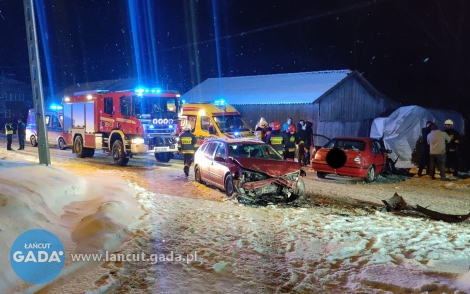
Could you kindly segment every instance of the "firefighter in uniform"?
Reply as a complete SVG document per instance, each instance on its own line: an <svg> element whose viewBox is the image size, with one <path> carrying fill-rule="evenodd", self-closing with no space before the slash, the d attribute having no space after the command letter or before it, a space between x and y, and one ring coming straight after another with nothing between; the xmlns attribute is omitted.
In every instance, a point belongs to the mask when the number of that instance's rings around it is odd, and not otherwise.
<svg viewBox="0 0 470 294"><path fill-rule="evenodd" d="M268 136L266 139L267 144L268 144L272 147L281 155L283 155L284 146L286 142L285 134L281 132L281 125L277 122L273 122L273 130Z"/></svg>
<svg viewBox="0 0 470 294"><path fill-rule="evenodd" d="M295 125L290 124L287 129L285 148L284 159L294 161L295 156L296 144L299 140L298 136L296 133L296 129Z"/></svg>
<svg viewBox="0 0 470 294"><path fill-rule="evenodd" d="M11 148L12 142L12 138L14 131L12 124L12 122L8 122L5 126L5 132L7 136L7 150L14 150Z"/></svg>
<svg viewBox="0 0 470 294"><path fill-rule="evenodd" d="M461 137L459 132L454 129L454 125L452 120L449 119L445 121L445 128L444 132L448 134L451 140L446 146L446 158L448 167L452 169L453 176L458 176L459 168L459 156L458 156L460 141Z"/></svg>
<svg viewBox="0 0 470 294"><path fill-rule="evenodd" d="M184 131L179 137L178 146L178 150L183 154L184 160L184 172L186 176L189 176L189 169L192 164L194 158L194 154L198 147L196 138L191 132L191 127L188 121L184 127Z"/></svg>

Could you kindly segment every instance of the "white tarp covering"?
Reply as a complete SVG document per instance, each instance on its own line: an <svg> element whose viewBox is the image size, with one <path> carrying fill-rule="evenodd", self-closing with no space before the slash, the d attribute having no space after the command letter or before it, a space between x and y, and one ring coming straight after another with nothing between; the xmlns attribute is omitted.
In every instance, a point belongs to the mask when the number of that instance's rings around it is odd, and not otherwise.
<svg viewBox="0 0 470 294"><path fill-rule="evenodd" d="M379 139L383 137L385 147L392 150L390 157L394 160L398 160L395 167L402 168L409 168L413 167L411 160L412 153L421 134L421 130L425 125L427 121L432 121L438 125L440 129L444 129L444 124L445 120L450 119L454 122L454 128L461 134L463 134L464 128L464 121L463 116L459 113L454 111L438 109L428 109L417 106L407 106L399 108L386 118L376 118L372 124L370 137Z"/></svg>

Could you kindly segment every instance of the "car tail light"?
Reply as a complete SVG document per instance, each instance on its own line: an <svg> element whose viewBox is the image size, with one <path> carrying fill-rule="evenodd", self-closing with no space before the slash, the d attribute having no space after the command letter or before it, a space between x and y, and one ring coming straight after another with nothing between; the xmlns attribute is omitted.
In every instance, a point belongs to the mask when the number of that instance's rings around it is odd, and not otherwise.
<svg viewBox="0 0 470 294"><path fill-rule="evenodd" d="M361 163L361 158L362 157L358 156L354 159L354 163L359 164Z"/></svg>

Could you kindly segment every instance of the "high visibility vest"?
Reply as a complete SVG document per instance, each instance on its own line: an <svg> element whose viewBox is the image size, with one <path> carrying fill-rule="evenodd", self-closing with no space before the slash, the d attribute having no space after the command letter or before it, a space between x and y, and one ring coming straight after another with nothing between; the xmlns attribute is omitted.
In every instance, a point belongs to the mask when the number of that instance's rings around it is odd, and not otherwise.
<svg viewBox="0 0 470 294"><path fill-rule="evenodd" d="M12 135L14 133L13 129L11 125L7 124L5 127L6 134L8 135Z"/></svg>
<svg viewBox="0 0 470 294"><path fill-rule="evenodd" d="M197 140L194 135L189 132L185 132L180 135L179 139L178 146L181 150L183 154L194 154L196 149L197 148L198 148Z"/></svg>

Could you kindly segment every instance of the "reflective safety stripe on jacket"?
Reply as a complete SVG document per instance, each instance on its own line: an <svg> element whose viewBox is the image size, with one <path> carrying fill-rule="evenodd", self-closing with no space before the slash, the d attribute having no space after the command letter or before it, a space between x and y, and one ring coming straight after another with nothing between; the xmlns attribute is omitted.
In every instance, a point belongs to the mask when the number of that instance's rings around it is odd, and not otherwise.
<svg viewBox="0 0 470 294"><path fill-rule="evenodd" d="M178 143L178 148L181 148L182 153L185 154L194 154L196 149L198 146L197 141L194 135L189 132L185 132L180 135L180 139Z"/></svg>
<svg viewBox="0 0 470 294"><path fill-rule="evenodd" d="M287 141L285 147L287 152L295 152L296 148L296 140L297 138L295 134L290 134L290 132L287 136Z"/></svg>
<svg viewBox="0 0 470 294"><path fill-rule="evenodd" d="M269 143L278 153L283 154L284 142L284 137L280 134L271 135L271 136L269 140L270 141Z"/></svg>
<svg viewBox="0 0 470 294"><path fill-rule="evenodd" d="M5 127L5 131L7 135L12 135L14 133L13 129L11 125L7 124Z"/></svg>

